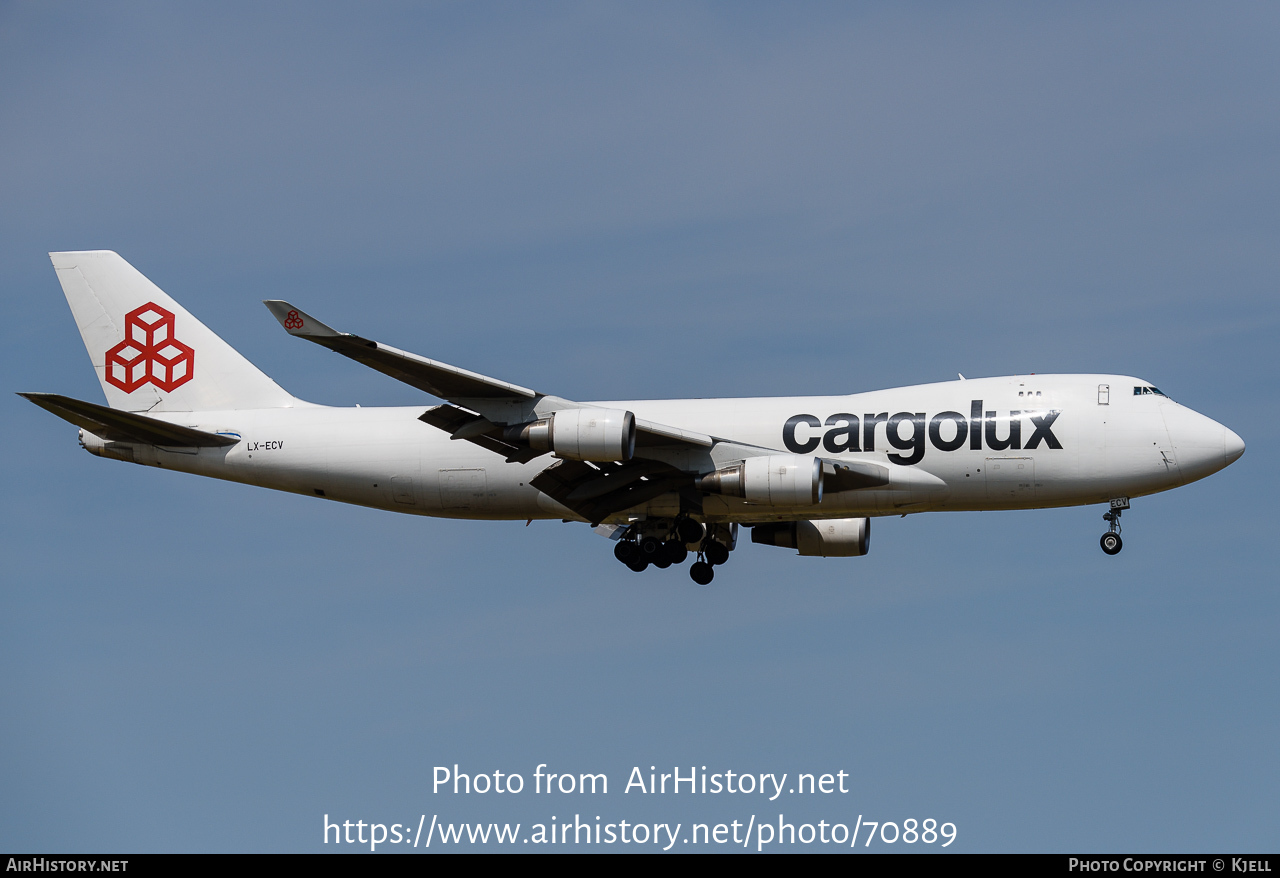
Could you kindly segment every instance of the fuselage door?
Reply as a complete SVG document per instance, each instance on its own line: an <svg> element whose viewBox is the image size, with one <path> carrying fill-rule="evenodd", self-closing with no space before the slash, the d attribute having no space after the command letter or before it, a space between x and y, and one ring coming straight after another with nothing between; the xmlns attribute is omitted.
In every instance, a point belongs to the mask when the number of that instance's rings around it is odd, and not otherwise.
<svg viewBox="0 0 1280 878"><path fill-rule="evenodd" d="M487 483L485 468L469 468L467 469L439 469L441 504L443 509L478 509L483 507L487 500Z"/></svg>
<svg viewBox="0 0 1280 878"><path fill-rule="evenodd" d="M1018 503L1033 500L1036 494L1035 483L1034 459L1029 457L986 458L984 470L986 475L987 496L989 500Z"/></svg>

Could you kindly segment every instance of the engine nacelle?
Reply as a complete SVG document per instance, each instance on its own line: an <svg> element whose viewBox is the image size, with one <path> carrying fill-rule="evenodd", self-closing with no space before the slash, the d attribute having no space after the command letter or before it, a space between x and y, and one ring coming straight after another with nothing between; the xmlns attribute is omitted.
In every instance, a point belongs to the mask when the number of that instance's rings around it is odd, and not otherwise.
<svg viewBox="0 0 1280 878"><path fill-rule="evenodd" d="M593 408L559 410L546 419L518 426L513 437L526 442L535 450L552 452L562 458L587 461L614 462L630 460L634 453L636 431L634 415L629 411Z"/></svg>
<svg viewBox="0 0 1280 878"><path fill-rule="evenodd" d="M751 457L733 466L723 468L700 479L699 486L703 491L741 498L752 504L789 507L815 505L821 502L823 486L822 460L816 457L786 454Z"/></svg>
<svg viewBox="0 0 1280 878"><path fill-rule="evenodd" d="M758 524L752 530L752 542L768 545L797 549L800 556L845 557L866 555L869 550L870 518L850 518Z"/></svg>

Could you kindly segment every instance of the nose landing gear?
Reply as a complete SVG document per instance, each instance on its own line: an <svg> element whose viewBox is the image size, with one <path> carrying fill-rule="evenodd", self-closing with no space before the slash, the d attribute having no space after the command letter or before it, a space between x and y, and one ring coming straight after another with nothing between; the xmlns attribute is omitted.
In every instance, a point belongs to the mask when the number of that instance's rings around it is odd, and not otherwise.
<svg viewBox="0 0 1280 878"><path fill-rule="evenodd" d="M1121 551L1123 544L1120 534L1115 532L1109 532L1100 537L1100 544L1103 551L1109 555L1115 555Z"/></svg>
<svg viewBox="0 0 1280 878"><path fill-rule="evenodd" d="M1100 544L1103 551L1109 555L1119 554L1123 546L1120 521L1122 511L1131 508L1127 498L1117 498L1110 501L1110 511L1103 514L1103 519L1109 523L1109 531L1100 537Z"/></svg>

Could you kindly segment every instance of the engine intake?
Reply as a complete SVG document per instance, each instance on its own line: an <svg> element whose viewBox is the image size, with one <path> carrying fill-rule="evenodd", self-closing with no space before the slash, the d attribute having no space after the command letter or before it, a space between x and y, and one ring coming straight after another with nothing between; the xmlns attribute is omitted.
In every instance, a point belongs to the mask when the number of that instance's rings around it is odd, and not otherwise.
<svg viewBox="0 0 1280 878"><path fill-rule="evenodd" d="M699 481L699 488L705 492L743 498L752 504L789 507L815 505L821 502L823 489L822 461L818 458L800 455L778 454L750 458L702 477Z"/></svg>
<svg viewBox="0 0 1280 878"><path fill-rule="evenodd" d="M752 542L762 544L797 549L801 556L841 557L862 556L869 552L870 518L850 518L758 524L752 528Z"/></svg>
<svg viewBox="0 0 1280 878"><path fill-rule="evenodd" d="M634 415L629 411L594 408L559 410L547 418L509 428L504 436L510 441L520 441L539 451L549 451L565 459L605 462L617 462L630 460L634 454L636 431Z"/></svg>

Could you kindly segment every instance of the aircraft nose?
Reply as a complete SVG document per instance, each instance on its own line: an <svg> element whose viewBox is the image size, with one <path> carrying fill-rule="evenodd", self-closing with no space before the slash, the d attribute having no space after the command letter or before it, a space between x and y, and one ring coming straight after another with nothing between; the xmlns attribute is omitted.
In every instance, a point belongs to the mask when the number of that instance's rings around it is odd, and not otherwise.
<svg viewBox="0 0 1280 878"><path fill-rule="evenodd" d="M1224 463L1228 465L1232 463L1241 457L1245 450L1245 444L1241 438L1235 432L1228 428L1224 427Z"/></svg>
<svg viewBox="0 0 1280 878"><path fill-rule="evenodd" d="M1178 468L1181 477L1189 481L1203 478L1226 467L1240 457L1244 450L1244 444L1240 437L1224 425L1208 417L1183 406L1171 403L1163 407L1163 414L1170 439L1176 450Z"/></svg>

